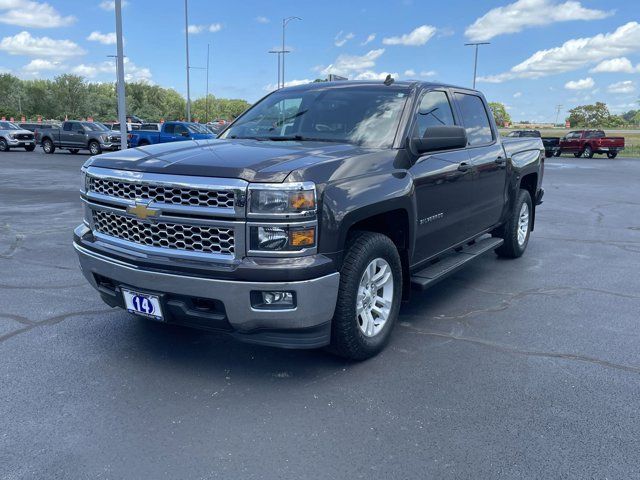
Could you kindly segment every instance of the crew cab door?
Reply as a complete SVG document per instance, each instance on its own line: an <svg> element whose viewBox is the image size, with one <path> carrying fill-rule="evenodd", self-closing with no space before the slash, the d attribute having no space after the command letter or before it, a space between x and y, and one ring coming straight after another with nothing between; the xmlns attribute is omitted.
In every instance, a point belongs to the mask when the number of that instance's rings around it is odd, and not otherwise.
<svg viewBox="0 0 640 480"><path fill-rule="evenodd" d="M81 122L69 121L65 121L61 130L60 131L60 146L62 147L81 148L85 146L85 134L84 129L80 123Z"/></svg>
<svg viewBox="0 0 640 480"><path fill-rule="evenodd" d="M473 170L474 183L471 195L472 203L468 211L468 225L470 229L470 235L475 235L499 223L507 201L506 193L506 154L500 141L488 106L482 97L472 92L456 91L454 95L462 123L466 130L468 142L467 154Z"/></svg>
<svg viewBox="0 0 640 480"><path fill-rule="evenodd" d="M466 239L469 233L466 223L471 202L472 186L472 174L466 150L462 148L428 153L420 156L409 169L414 181L417 214L416 239L412 263L416 264ZM427 91L419 100L410 132L411 137L423 138L427 128L433 126L450 126L458 124L452 106L449 92L444 89Z"/></svg>

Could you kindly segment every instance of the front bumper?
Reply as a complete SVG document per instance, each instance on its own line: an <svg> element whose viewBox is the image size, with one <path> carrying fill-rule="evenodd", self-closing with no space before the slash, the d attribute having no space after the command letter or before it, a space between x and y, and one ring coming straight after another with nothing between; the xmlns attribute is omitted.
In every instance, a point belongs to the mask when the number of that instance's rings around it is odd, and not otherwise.
<svg viewBox="0 0 640 480"><path fill-rule="evenodd" d="M121 144L118 142L109 142L105 143L101 143L100 145L102 150L111 151L120 150Z"/></svg>
<svg viewBox="0 0 640 480"><path fill-rule="evenodd" d="M257 281L238 281L146 269L96 252L86 248L76 241L74 246L78 254L83 274L94 288L99 291L104 301L112 306L123 306L121 286L159 295L168 322L227 332L241 340L253 343L290 348L317 348L329 344L331 323L338 295L339 273L335 272L308 280L271 282ZM251 303L251 291L295 291L296 307L291 309L271 310L255 309ZM203 304L208 307L199 309Z"/></svg>
<svg viewBox="0 0 640 480"><path fill-rule="evenodd" d="M9 147L18 147L35 146L36 144L35 139L27 140L11 139L7 139L7 143Z"/></svg>

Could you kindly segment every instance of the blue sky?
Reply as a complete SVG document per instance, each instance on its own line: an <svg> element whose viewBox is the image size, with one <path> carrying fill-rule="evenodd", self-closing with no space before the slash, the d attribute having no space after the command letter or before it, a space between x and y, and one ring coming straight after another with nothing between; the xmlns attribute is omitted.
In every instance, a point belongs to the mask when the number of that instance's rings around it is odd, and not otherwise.
<svg viewBox="0 0 640 480"><path fill-rule="evenodd" d="M267 53L281 43L281 18L294 15L303 18L288 25L286 46L293 51L287 57L286 81L302 82L335 73L352 78L382 78L389 72L399 79L433 80L470 87L473 73L473 49L462 45L470 41L491 41L480 51L477 86L490 100L504 102L515 120L553 121L557 104L563 104L563 114L575 105L604 100L615 113L638 107L640 80L640 0L453 0L438 2L423 0L346 1L240 0L233 1L189 0L191 65L205 66L207 42L211 44L210 92L218 96L256 100L276 84L276 57ZM113 1L106 0L0 0L0 71L8 71L24 78L48 78L66 72L78 73L93 81L113 81L115 76L111 54L115 53ZM184 16L182 0L126 0L123 14L127 79L153 82L185 93ZM203 70L192 70L192 96L197 97L205 93L205 75Z"/></svg>

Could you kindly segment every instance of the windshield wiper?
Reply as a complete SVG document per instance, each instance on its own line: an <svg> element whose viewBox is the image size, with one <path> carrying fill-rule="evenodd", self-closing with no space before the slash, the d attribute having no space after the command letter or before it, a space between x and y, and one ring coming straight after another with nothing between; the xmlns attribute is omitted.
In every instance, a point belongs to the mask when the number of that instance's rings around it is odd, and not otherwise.
<svg viewBox="0 0 640 480"><path fill-rule="evenodd" d="M269 130L271 130L275 129L275 127L283 125L284 123L288 121L296 118L304 114L309 110L307 109L298 112L293 115L289 116L277 121L273 124L274 126Z"/></svg>
<svg viewBox="0 0 640 480"><path fill-rule="evenodd" d="M331 139L327 138L307 137L300 135L294 135L290 136L278 136L264 137L271 141L312 141L319 142L342 143L352 143L354 142L344 139Z"/></svg>

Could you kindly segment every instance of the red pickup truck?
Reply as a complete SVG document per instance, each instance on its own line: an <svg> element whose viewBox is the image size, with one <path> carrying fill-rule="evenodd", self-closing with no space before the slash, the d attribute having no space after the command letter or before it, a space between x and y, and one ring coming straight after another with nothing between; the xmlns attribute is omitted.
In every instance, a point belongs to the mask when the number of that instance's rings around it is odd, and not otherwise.
<svg viewBox="0 0 640 480"><path fill-rule="evenodd" d="M561 153L573 153L575 157L592 158L594 154L606 154L609 159L615 158L620 151L624 150L625 142L624 137L606 137L604 130L579 130L570 132L560 140L560 149Z"/></svg>

